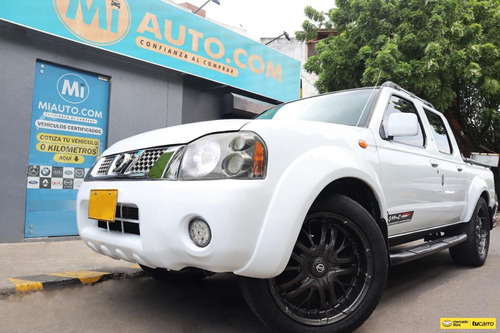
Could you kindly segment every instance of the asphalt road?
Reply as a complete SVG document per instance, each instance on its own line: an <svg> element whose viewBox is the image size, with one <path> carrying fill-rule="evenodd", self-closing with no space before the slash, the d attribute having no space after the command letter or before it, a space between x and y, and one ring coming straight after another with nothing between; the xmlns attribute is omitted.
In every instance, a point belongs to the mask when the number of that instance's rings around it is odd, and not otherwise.
<svg viewBox="0 0 500 333"><path fill-rule="evenodd" d="M237 279L228 273L206 279L199 284L181 285L165 285L148 278L108 281L91 286L66 288L13 296L0 301L1 332L203 332L267 332L266 328L255 318L240 294ZM407 333L440 332L440 317L494 317L500 320L500 227L492 231L489 258L482 268L472 268L457 266L452 263L447 251L410 263L394 267L390 271L387 286L380 304L370 318L357 332L403 332Z"/></svg>
<svg viewBox="0 0 500 333"><path fill-rule="evenodd" d="M436 332L444 332L440 328L440 318L448 317L455 318L495 318L500 319L500 228L496 227L491 234L489 255L486 262L481 268L474 268L455 265L451 260L447 250L426 258L391 268L387 285L381 301L372 315L357 332L361 333L376 332L403 332L407 333ZM462 329L455 332L464 332ZM471 332L480 332L479 329Z"/></svg>

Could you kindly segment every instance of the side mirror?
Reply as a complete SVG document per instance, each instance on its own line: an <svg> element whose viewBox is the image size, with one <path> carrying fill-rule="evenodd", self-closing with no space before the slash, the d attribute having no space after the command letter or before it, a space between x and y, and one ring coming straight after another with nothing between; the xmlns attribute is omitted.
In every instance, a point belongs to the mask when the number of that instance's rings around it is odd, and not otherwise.
<svg viewBox="0 0 500 333"><path fill-rule="evenodd" d="M389 115L387 126L387 136L390 138L394 137L407 136L415 136L418 134L419 124L417 116L413 113L394 113Z"/></svg>

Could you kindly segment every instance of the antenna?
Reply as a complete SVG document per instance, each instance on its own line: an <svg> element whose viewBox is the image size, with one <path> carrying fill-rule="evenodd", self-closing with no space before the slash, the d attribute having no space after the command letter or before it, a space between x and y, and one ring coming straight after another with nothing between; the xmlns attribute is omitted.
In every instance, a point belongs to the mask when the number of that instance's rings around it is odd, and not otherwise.
<svg viewBox="0 0 500 333"><path fill-rule="evenodd" d="M373 88L366 102L360 115L356 124L356 127L360 125L359 124L366 110L368 104L374 92L378 85L378 83L380 79L382 70L380 70L378 76L377 80L374 87Z"/></svg>

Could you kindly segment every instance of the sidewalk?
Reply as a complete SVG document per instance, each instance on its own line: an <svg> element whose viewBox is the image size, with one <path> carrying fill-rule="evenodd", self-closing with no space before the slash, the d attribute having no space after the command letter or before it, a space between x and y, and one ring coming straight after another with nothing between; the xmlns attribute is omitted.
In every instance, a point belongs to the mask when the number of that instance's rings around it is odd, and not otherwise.
<svg viewBox="0 0 500 333"><path fill-rule="evenodd" d="M122 260L116 260L96 253L86 246L83 241L75 237L75 239L65 240L53 240L7 244L0 244L0 298L12 294L53 288L68 285L85 285L111 279L119 279L132 277L143 276L143 272L138 265L134 265Z"/></svg>

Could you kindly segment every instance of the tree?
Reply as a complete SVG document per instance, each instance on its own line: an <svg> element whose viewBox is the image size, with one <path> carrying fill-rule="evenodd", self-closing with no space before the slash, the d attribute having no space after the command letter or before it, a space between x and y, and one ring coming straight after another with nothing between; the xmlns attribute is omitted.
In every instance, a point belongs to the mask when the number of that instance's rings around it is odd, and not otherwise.
<svg viewBox="0 0 500 333"><path fill-rule="evenodd" d="M475 151L500 151L500 0L481 1L477 0L336 0L336 8L330 9L328 13L322 13L309 6L304 10L308 19L302 25L303 30L296 33L298 39L304 41L314 39L318 29L335 27L338 33L319 42L316 46L316 55L309 58L305 65L305 69L318 75L317 88L322 92L370 85L389 80L395 82L431 102L437 109L442 111L449 120L462 152L466 154Z"/></svg>

